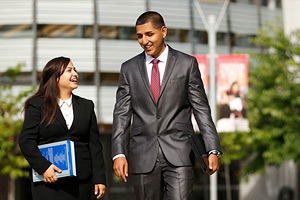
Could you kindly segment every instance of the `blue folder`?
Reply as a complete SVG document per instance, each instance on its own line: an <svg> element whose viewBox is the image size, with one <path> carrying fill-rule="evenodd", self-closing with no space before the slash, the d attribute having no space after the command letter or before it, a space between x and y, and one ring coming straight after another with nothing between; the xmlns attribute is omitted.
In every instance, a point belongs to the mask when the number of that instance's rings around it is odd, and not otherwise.
<svg viewBox="0 0 300 200"><path fill-rule="evenodd" d="M62 173L56 172L55 173L57 177L58 178L73 176L77 176L76 170L75 149L74 142L69 140L66 140L58 142L50 143L38 146L43 156L49 161L62 170ZM35 182L44 181L44 180L43 176L39 174L33 169L32 170L33 182Z"/></svg>

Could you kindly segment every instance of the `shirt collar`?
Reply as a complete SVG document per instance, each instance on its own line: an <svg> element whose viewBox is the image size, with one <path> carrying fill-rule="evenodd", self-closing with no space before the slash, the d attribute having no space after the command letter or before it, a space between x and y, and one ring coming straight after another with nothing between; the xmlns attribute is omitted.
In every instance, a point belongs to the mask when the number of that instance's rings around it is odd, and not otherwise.
<svg viewBox="0 0 300 200"><path fill-rule="evenodd" d="M169 48L167 44L166 45L165 43L166 47L162 53L157 59L161 62L166 63L167 61L168 54L169 50ZM152 62L152 60L156 59L155 58L151 56L149 56L145 51L146 60L146 64L148 64Z"/></svg>
<svg viewBox="0 0 300 200"><path fill-rule="evenodd" d="M58 97L58 101L59 107L62 107L63 103L66 103L69 108L72 104L72 94L71 97L68 99L64 101L59 98Z"/></svg>

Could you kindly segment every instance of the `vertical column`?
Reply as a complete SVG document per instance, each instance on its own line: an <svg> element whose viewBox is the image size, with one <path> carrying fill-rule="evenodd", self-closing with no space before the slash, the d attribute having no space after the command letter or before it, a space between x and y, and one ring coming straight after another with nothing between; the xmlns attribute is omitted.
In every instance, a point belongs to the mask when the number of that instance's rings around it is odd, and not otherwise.
<svg viewBox="0 0 300 200"><path fill-rule="evenodd" d="M94 18L93 33L95 45L95 69L94 78L96 89L96 110L97 118L99 121L100 117L100 78L100 69L99 60L100 62L99 55L99 45L98 40L99 42L98 20L98 0L93 0L94 2Z"/></svg>
<svg viewBox="0 0 300 200"><path fill-rule="evenodd" d="M211 108L211 113L213 121L216 122L216 70L216 61L215 63L216 55L216 51L215 53L216 47L216 31L215 27L216 21L216 17L213 15L209 15L208 18L209 30L208 35L209 42L208 40L209 52L209 75L210 73L209 80L209 100ZM210 176L210 200L217 200L217 172L214 173L214 174Z"/></svg>
<svg viewBox="0 0 300 200"><path fill-rule="evenodd" d="M227 38L226 38L228 43L229 49L229 53L232 54L233 47L232 42L233 37L232 36L231 21L231 13L230 4L228 4L227 15Z"/></svg>
<svg viewBox="0 0 300 200"><path fill-rule="evenodd" d="M37 85L37 18L37 0L32 0L32 7L33 11L32 22L32 43L33 41L32 52L32 85Z"/></svg>
<svg viewBox="0 0 300 200"><path fill-rule="evenodd" d="M150 0L145 0L145 5L146 11L149 11L150 9Z"/></svg>
<svg viewBox="0 0 300 200"><path fill-rule="evenodd" d="M194 34L195 29L194 26L194 14L193 10L194 0L189 0L190 16L190 35L191 49L192 47L191 51L194 56L195 53L195 49Z"/></svg>

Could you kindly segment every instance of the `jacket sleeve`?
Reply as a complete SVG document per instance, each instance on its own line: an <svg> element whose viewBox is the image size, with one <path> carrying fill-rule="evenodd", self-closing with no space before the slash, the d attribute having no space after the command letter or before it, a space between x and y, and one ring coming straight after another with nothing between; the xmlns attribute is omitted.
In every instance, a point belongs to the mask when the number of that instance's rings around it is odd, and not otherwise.
<svg viewBox="0 0 300 200"><path fill-rule="evenodd" d="M51 164L47 159L43 157L40 151L37 146L38 142L39 129L41 121L41 117L42 105L41 101L37 99L33 99L29 101L29 102L24 121L20 135L19 140L19 145L22 152L24 156L32 168L40 174L43 174L48 168Z"/></svg>
<svg viewBox="0 0 300 200"><path fill-rule="evenodd" d="M193 109L193 113L194 115L205 143L206 150L208 151L213 150L217 150L221 152L220 142L219 139L216 128L211 116L211 112L210 108L205 92L203 84L198 66L197 62L195 58L193 58L192 61L188 86L188 95L189 101Z"/></svg>
<svg viewBox="0 0 300 200"><path fill-rule="evenodd" d="M112 158L118 154L122 154L127 155L127 148L129 133L130 124L132 115L131 100L130 88L129 83L126 77L124 66L122 65L119 79L118 88L116 95L116 102L113 114L113 118L112 141Z"/></svg>
<svg viewBox="0 0 300 200"><path fill-rule="evenodd" d="M102 145L100 141L99 132L97 124L97 122L94 110L95 109L92 109L91 124L90 133L89 146L92 159L92 163L93 183L96 184L102 184L106 185L106 177L105 173L106 169L104 161L103 153L103 149ZM94 104L93 107L94 108Z"/></svg>

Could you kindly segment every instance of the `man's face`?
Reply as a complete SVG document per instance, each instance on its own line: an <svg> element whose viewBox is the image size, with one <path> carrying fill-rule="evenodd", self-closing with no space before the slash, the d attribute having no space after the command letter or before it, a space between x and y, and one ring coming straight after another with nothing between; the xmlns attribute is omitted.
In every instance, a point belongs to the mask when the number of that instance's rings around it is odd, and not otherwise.
<svg viewBox="0 0 300 200"><path fill-rule="evenodd" d="M166 36L167 32L167 28L168 27L164 26L160 29L158 29L154 28L151 22L149 22L144 24L136 26L136 31L138 39L138 41L141 46L145 51L147 54L155 58L159 57L164 50L165 48L164 39Z"/></svg>

